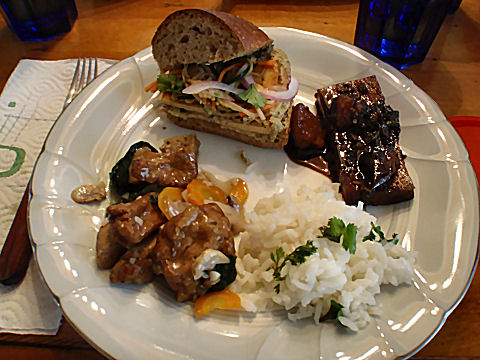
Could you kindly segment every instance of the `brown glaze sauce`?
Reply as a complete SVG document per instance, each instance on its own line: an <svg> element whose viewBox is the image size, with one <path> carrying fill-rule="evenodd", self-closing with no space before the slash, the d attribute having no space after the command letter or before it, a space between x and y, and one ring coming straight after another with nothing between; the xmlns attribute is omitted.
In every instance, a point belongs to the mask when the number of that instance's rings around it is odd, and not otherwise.
<svg viewBox="0 0 480 360"><path fill-rule="evenodd" d="M297 157L298 155L286 148L284 148L286 153L293 162L311 169L324 175L331 179L331 174L329 170L327 161L321 156L317 156L312 158L306 159L301 159Z"/></svg>

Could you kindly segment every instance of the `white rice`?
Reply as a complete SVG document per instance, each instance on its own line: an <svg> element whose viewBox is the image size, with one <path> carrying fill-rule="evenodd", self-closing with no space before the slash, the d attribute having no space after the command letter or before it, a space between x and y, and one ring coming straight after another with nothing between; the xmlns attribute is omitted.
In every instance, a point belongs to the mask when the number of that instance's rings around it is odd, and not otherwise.
<svg viewBox="0 0 480 360"><path fill-rule="evenodd" d="M398 285L402 283L410 284L413 273L414 254L391 242L383 245L378 242L360 240L370 232L371 227L370 223L377 221L373 216L363 211L362 204L356 207L345 205L338 192L338 185L325 182L320 188L312 189L301 187L295 197L287 191L259 201L253 212L247 214L249 222L237 243L237 277L230 289L240 295L243 309L253 312L271 310L280 306L288 310L288 318L293 321L311 316L317 324L320 317L328 312L332 299L343 305L343 316L339 317L339 322L355 331L367 325L370 319L370 314L376 311L375 294L379 293L381 284ZM342 219L346 224L353 223L358 227L356 255L352 255L339 244L324 238L319 238L320 232L319 227L327 224L329 219L335 216ZM287 255L297 247L305 244L309 239L319 249L302 264L294 266L288 262L281 274L286 277L285 281L278 282L273 280L272 260L269 255L281 246ZM273 287L280 283L280 291L277 295Z"/></svg>

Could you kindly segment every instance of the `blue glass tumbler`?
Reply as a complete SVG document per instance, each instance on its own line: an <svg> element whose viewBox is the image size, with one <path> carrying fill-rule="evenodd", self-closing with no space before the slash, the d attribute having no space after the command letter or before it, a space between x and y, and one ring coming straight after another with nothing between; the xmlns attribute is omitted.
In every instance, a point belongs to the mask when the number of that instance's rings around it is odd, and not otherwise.
<svg viewBox="0 0 480 360"><path fill-rule="evenodd" d="M359 9L354 44L395 67L399 69L422 62L438 32L450 6L450 0L361 0Z"/></svg>
<svg viewBox="0 0 480 360"><path fill-rule="evenodd" d="M11 30L14 31L19 38L24 41L36 40L39 41L48 40L59 35L70 31L78 16L76 5L74 0L0 0L0 11L2 14Z"/></svg>

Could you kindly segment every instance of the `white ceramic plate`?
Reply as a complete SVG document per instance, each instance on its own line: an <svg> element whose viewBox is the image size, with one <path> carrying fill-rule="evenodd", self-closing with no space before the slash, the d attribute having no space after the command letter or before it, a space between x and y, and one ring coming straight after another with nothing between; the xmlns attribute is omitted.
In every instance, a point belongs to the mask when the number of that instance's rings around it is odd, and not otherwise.
<svg viewBox="0 0 480 360"><path fill-rule="evenodd" d="M389 104L400 111L402 130L400 141L407 158L407 166L416 186L414 200L396 205L369 208L387 233L398 232L402 237L402 245L418 252L413 286L384 287L377 299L383 314L374 318L368 327L355 334L330 323L315 326L311 320L290 323L283 313L262 313L255 315L242 312L216 311L198 321L193 318L191 303L178 304L162 284L112 286L108 280L108 271L99 271L95 264L96 233L103 221L106 204L76 205L70 198L70 191L81 184L108 181L109 170L133 142L144 139L158 145L167 137L191 132L168 123L147 105L149 97L142 89L156 77L157 69L148 48L112 67L85 89L64 113L52 129L35 169L29 213L30 227L38 263L45 280L68 318L87 339L105 353L115 358L222 359L386 359L408 357L417 351L432 338L461 299L469 285L477 261L478 219L477 182L464 145L436 104L422 91L396 70L348 44L319 35L285 28L265 28L277 45L286 51L291 61L294 75L301 84L297 100L313 104L314 90L329 83L358 78L373 74L377 76ZM304 183L314 184L327 178L290 162L282 151L260 149L213 135L197 133L201 143L199 162L201 167L225 177L240 176L245 178L251 190L248 207L252 207L258 198ZM247 173L239 156L242 149L254 163Z"/></svg>

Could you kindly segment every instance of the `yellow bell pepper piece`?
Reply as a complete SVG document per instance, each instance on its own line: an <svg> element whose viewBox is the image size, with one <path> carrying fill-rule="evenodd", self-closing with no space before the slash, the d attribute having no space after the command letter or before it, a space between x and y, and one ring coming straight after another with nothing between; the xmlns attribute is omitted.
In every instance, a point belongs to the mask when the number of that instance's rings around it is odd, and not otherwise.
<svg viewBox="0 0 480 360"><path fill-rule="evenodd" d="M205 200L210 200L217 201L222 203L227 204L226 193L218 187L213 185L207 185L203 180L199 179L194 179L188 184L187 189L187 193L188 201L193 204L198 206L203 205Z"/></svg>
<svg viewBox="0 0 480 360"><path fill-rule="evenodd" d="M170 206L172 201L183 201L182 195L181 195L184 189L175 187L166 187L158 194L158 207L166 217L169 220L178 214L174 207Z"/></svg>
<svg viewBox="0 0 480 360"><path fill-rule="evenodd" d="M212 311L216 309L229 309L240 308L241 304L241 300L239 296L231 291L226 289L221 291L209 293L202 296L196 300L194 307L194 314L197 319Z"/></svg>
<svg viewBox="0 0 480 360"><path fill-rule="evenodd" d="M244 204L248 196L248 188L246 183L243 179L239 178L235 178L232 182L232 189L231 189L229 194L234 196L243 204Z"/></svg>

